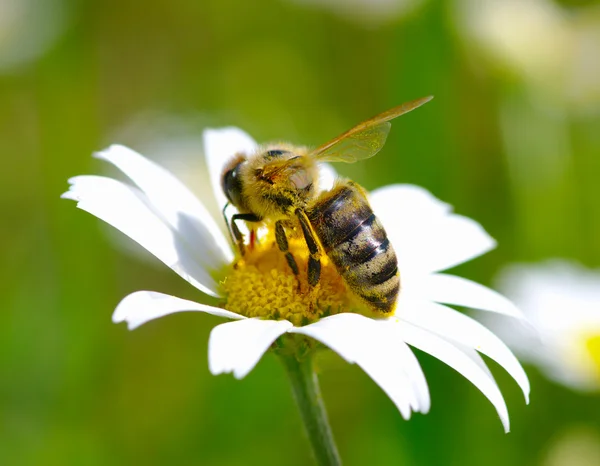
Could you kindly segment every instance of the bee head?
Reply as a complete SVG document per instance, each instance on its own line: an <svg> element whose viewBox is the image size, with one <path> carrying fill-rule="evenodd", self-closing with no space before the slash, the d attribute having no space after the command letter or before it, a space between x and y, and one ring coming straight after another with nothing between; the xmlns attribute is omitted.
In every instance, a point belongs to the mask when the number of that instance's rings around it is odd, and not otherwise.
<svg viewBox="0 0 600 466"><path fill-rule="evenodd" d="M223 171L221 179L221 186L225 195L230 203L236 207L240 208L243 204L242 191L243 188L240 173L240 168L245 164L247 159L244 155L239 154L231 160L231 162L226 165Z"/></svg>

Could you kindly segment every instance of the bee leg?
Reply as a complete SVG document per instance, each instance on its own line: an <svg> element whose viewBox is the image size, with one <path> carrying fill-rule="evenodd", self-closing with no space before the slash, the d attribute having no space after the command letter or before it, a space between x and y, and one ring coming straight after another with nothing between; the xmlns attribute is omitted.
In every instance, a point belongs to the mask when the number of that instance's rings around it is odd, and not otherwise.
<svg viewBox="0 0 600 466"><path fill-rule="evenodd" d="M228 219L226 211L230 204L228 201L223 208L221 212L226 225L227 225L227 228L232 245L236 243L236 239L235 239L233 234L232 231L230 220Z"/></svg>
<svg viewBox="0 0 600 466"><path fill-rule="evenodd" d="M243 235L236 224L232 220L231 225L231 229L234 239L236 245L240 253L241 257L245 257L245 250L244 237Z"/></svg>
<svg viewBox="0 0 600 466"><path fill-rule="evenodd" d="M285 232L284 228L281 221L277 221L275 224L275 232L276 242L281 252L285 253L285 257L289 266L296 277L298 277L299 273L298 266L295 259L291 253L288 248L288 241ZM300 285L300 282L297 283Z"/></svg>
<svg viewBox="0 0 600 466"><path fill-rule="evenodd" d="M236 223L236 221L240 220L248 222L260 222L262 219L256 215L251 213L236 213L231 217L230 224L232 234L239 251L240 251L241 257L244 257L245 253L244 235L242 233Z"/></svg>
<svg viewBox="0 0 600 466"><path fill-rule="evenodd" d="M320 279L321 265L320 258L321 254L317 240L305 212L301 209L296 209L295 213L299 220L309 252L308 267L308 283L311 288L317 285Z"/></svg>

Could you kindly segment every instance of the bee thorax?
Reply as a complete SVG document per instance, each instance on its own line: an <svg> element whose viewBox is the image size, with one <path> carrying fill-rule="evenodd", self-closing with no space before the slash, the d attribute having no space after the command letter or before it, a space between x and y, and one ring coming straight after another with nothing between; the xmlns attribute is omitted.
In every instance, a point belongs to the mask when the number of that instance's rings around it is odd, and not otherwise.
<svg viewBox="0 0 600 466"><path fill-rule="evenodd" d="M313 179L311 175L307 170L303 169L298 169L290 176L289 180L292 186L297 189L302 191L311 189L313 184Z"/></svg>

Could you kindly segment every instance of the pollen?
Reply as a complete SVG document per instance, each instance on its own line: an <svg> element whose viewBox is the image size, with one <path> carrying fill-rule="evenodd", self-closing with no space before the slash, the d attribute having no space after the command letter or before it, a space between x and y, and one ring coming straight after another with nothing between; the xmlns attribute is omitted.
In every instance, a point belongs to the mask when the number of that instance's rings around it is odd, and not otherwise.
<svg viewBox="0 0 600 466"><path fill-rule="evenodd" d="M297 326L306 325L327 316L359 308L360 304L347 287L333 265L326 256L321 256L321 273L319 283L313 289L307 284L308 252L303 239L289 239L289 249L296 261L299 271L297 277L292 271L283 254L278 248L273 238L267 238L246 253L244 258L236 263L232 271L222 283L226 296L225 308L248 317L259 317L276 320L288 320Z"/></svg>

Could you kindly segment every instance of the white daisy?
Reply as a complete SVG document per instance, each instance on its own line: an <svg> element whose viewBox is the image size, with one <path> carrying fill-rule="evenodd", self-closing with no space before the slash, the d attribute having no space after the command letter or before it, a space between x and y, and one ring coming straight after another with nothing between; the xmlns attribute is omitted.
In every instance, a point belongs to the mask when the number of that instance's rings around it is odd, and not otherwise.
<svg viewBox="0 0 600 466"><path fill-rule="evenodd" d="M198 311L231 319L212 330L209 341L209 369L214 374L231 372L239 379L249 373L269 348L280 351L288 345L301 345L310 350L319 342L333 349L349 362L358 364L388 395L406 420L412 412L426 413L430 406L428 387L419 364L408 345L429 353L452 367L471 381L494 405L505 429L509 430L508 413L502 394L479 353L484 354L499 363L518 382L527 400L529 393L528 379L516 358L502 341L475 320L440 303L464 306L519 317L519 312L508 300L492 290L463 278L439 272L481 255L494 247L496 243L476 222L453 213L451 207L421 188L409 185L393 185L373 191L370 198L372 208L384 226L397 254L402 283L396 314L388 318L374 318L350 312L352 304L344 284L327 258L323 258L322 277L309 304L307 294L298 293L296 281L279 250L267 236L234 268L235 254L224 233L224 222L212 218L204 204L170 173L127 147L115 145L95 156L116 166L129 178L131 184L100 176L79 176L70 180L71 188L62 197L78 201L78 206L110 224L137 242L202 292L222 299L222 307L214 307L152 291L138 291L124 298L113 313L114 322L125 322L133 329L151 320L181 311ZM205 151L210 178L218 205L223 208L226 199L219 186L222 166L236 153L252 153L257 147L256 143L238 128L205 131ZM302 245L291 241L290 246L302 267L307 258Z"/></svg>
<svg viewBox="0 0 600 466"><path fill-rule="evenodd" d="M518 303L527 318L529 326L498 318L485 319L523 359L537 366L547 377L572 389L584 391L600 391L600 270L589 270L578 264L562 260L554 260L536 265L511 265L500 274L499 286Z"/></svg>

